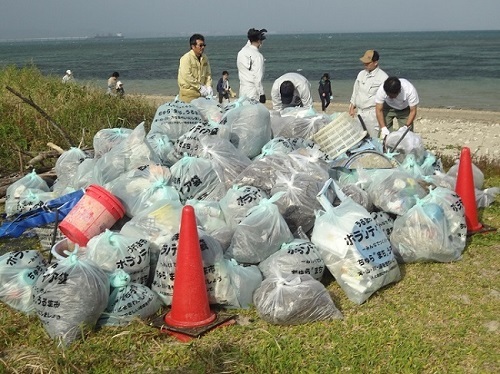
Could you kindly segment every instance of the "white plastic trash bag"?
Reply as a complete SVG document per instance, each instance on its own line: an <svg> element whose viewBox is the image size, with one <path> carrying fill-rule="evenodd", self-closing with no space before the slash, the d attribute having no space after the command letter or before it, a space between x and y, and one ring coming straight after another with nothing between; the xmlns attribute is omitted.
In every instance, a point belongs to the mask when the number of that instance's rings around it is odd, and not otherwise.
<svg viewBox="0 0 500 374"><path fill-rule="evenodd" d="M408 211L416 202L416 198L423 198L427 193L425 189L419 184L417 180L404 171L396 169L376 169L370 173L372 177L369 186L366 188L370 198L375 206L380 210L398 215L402 215Z"/></svg>
<svg viewBox="0 0 500 374"><path fill-rule="evenodd" d="M47 263L39 251L33 250L28 250L24 251L16 251L6 253L0 257L0 300L15 309L31 315L35 311L33 301L33 286L40 275L46 271Z"/></svg>
<svg viewBox="0 0 500 374"><path fill-rule="evenodd" d="M205 121L211 121L218 122L222 119L223 113L222 108L218 102L210 97L201 97L192 100L190 104L197 108L204 122Z"/></svg>
<svg viewBox="0 0 500 374"><path fill-rule="evenodd" d="M294 147L288 139L280 136L281 137L274 137L267 143L263 146L261 152L256 158L260 158L266 155L276 153L282 153L287 154L293 151Z"/></svg>
<svg viewBox="0 0 500 374"><path fill-rule="evenodd" d="M38 279L34 287L33 298L36 312L46 331L52 339L60 339L59 344L65 346L82 337L84 331L94 328L100 316L107 306L110 290L108 276L92 261L78 258L74 253L65 258L51 265Z"/></svg>
<svg viewBox="0 0 500 374"><path fill-rule="evenodd" d="M286 175L290 173L290 170L293 170L293 161L289 154L279 153L273 153L260 158L254 159L251 164L238 175L233 182L234 185L243 186L253 186L262 189L266 194L270 194L270 192L275 183L279 173Z"/></svg>
<svg viewBox="0 0 500 374"><path fill-rule="evenodd" d="M392 132L386 137L385 141L385 145L387 149L391 150L391 152L397 152L396 159L401 163L408 154L414 154L417 161L420 165L423 161L426 153L425 148L421 136L417 134L412 131L408 131L405 136L406 127L401 127L397 130ZM398 144L395 149L396 144Z"/></svg>
<svg viewBox="0 0 500 374"><path fill-rule="evenodd" d="M166 134L172 142L174 141L187 131L194 125L202 122L202 118L198 109L192 104L183 102L179 100L174 100L174 101L163 104L157 108L156 112L151 125L151 129L148 135L156 133Z"/></svg>
<svg viewBox="0 0 500 374"><path fill-rule="evenodd" d="M99 319L98 325L122 326L128 324L137 318L145 319L156 313L161 307L161 303L156 293L143 284L131 282L130 275L120 269L113 272L110 276L110 280L111 292L107 307Z"/></svg>
<svg viewBox="0 0 500 374"><path fill-rule="evenodd" d="M93 158L87 158L81 162L78 166L77 170L73 177L73 179L69 182L68 186L75 189L75 190L80 189L85 189L91 185L97 183L94 180L94 169L97 159Z"/></svg>
<svg viewBox="0 0 500 374"><path fill-rule="evenodd" d="M157 263L161 246L167 238L171 238L174 234L178 232L181 219L183 205L177 201L171 201L163 200L157 202L134 217L129 221L125 223L120 231L121 234L130 237L142 238L150 242L150 271L148 285L153 281L154 273Z"/></svg>
<svg viewBox="0 0 500 374"><path fill-rule="evenodd" d="M349 299L355 303L361 304L379 289L389 284L400 280L400 270L392 249L391 244L384 232L373 219L368 211L350 198L343 200L340 205L334 208L325 197L324 192L333 180L329 180L325 185L324 190L318 197L325 210L318 212L311 240L317 247L327 267Z"/></svg>
<svg viewBox="0 0 500 374"><path fill-rule="evenodd" d="M394 224L394 219L391 215L386 212L380 211L376 212L371 212L370 214L373 219L379 226L389 239L393 230Z"/></svg>
<svg viewBox="0 0 500 374"><path fill-rule="evenodd" d="M281 192L283 195L276 203L280 211L292 232L295 232L300 226L307 233L314 225L315 215L315 211L322 208L317 200L316 196L322 188L324 181L320 181L315 177L303 172L294 172L286 175L279 174L275 185L271 190L271 196Z"/></svg>
<svg viewBox="0 0 500 374"><path fill-rule="evenodd" d="M170 171L167 167L156 164L146 164L121 175L106 185L105 188L121 201L125 209L127 216L133 217L151 206L157 201L166 200L180 201L177 191L171 184L171 175Z"/></svg>
<svg viewBox="0 0 500 374"><path fill-rule="evenodd" d="M227 272L230 281L228 290L227 291L227 301L224 305L229 308L241 308L245 309L250 307L253 302L253 294L255 291L261 284L263 278L259 268L255 265L250 265L238 264L236 260L232 259L224 259L225 268Z"/></svg>
<svg viewBox="0 0 500 374"><path fill-rule="evenodd" d="M318 281L313 278L309 275L304 275L291 275L286 278L278 277L272 277L264 279L261 285L254 293L253 300L259 316L267 322L272 324L287 325L295 325L322 320L343 319L342 313L335 306L327 289Z"/></svg>
<svg viewBox="0 0 500 374"><path fill-rule="evenodd" d="M40 190L46 192L50 191L50 189L45 181L34 170L10 185L6 191L5 212L7 217L9 217L22 212L22 210L19 204L22 195L26 189L33 189Z"/></svg>
<svg viewBox="0 0 500 374"><path fill-rule="evenodd" d="M177 160L172 154L174 149L172 142L169 140L168 135L159 133L149 133L146 138L148 142L153 150L157 155L162 165L169 166L173 165Z"/></svg>
<svg viewBox="0 0 500 374"><path fill-rule="evenodd" d="M223 251L219 242L201 230L198 230L198 234L203 263L204 276L210 303L215 304L226 302L227 298L227 291L229 287L229 280L223 259ZM177 233L169 238L165 238L164 242L160 247L160 252L151 289L159 295L161 302L165 305L171 305L173 297L179 240L179 233Z"/></svg>
<svg viewBox="0 0 500 374"><path fill-rule="evenodd" d="M294 239L292 242L283 244L278 252L274 253L266 259L260 262L258 266L265 278L277 276L285 278L290 275L301 275L306 274L310 275L315 279L319 281L322 277L325 269L325 264L316 247L313 243L307 240L299 239Z"/></svg>
<svg viewBox="0 0 500 374"><path fill-rule="evenodd" d="M235 178L251 164L251 160L238 149L228 140L219 137L209 136L205 136L200 139L200 148L197 156L211 160L218 168L222 173L222 179L227 189L230 188Z"/></svg>
<svg viewBox="0 0 500 374"><path fill-rule="evenodd" d="M251 186L237 186L235 185L226 192L225 196L220 199L220 206L227 224L234 229L246 216L249 209L259 204L263 199L267 199L268 195L259 188Z"/></svg>
<svg viewBox="0 0 500 374"><path fill-rule="evenodd" d="M483 188L484 180L484 175L480 168L478 167L473 163L471 163L472 171L473 175L474 185L476 189L481 189ZM450 168L446 174L452 177L456 180L457 178L458 173L460 165L460 160L456 160L454 165L450 167Z"/></svg>
<svg viewBox="0 0 500 374"><path fill-rule="evenodd" d="M74 179L74 178L77 173L79 165L87 158L89 157L84 151L79 148L72 147L60 155L57 160L54 168L57 176L56 180L53 187L53 191L55 191L59 194L62 195L65 190Z"/></svg>
<svg viewBox="0 0 500 374"><path fill-rule="evenodd" d="M261 103L253 101L246 101L243 105L237 106L225 112L220 123L230 127L231 131L231 141L242 153L250 158L257 156L261 151L262 147L270 140L272 136L269 110Z"/></svg>
<svg viewBox="0 0 500 374"><path fill-rule="evenodd" d="M230 245L226 253L227 256L233 258L238 262L252 264L257 264L265 259L275 252L278 251L282 244L289 242L293 240L293 236L278 208L274 203L281 197L282 193L278 193L269 199L264 199L256 206L249 210L246 217L237 225Z"/></svg>
<svg viewBox="0 0 500 374"><path fill-rule="evenodd" d="M156 164L160 162L158 155L153 150L145 137L145 132L144 121L135 127L131 134L117 145L98 159L95 165L93 179L99 184L103 186L115 179L127 171L132 170L141 166L152 163Z"/></svg>
<svg viewBox="0 0 500 374"><path fill-rule="evenodd" d="M391 240L397 260L401 263L422 262L428 261L447 262L459 260L466 244L467 227L465 220L465 212L460 198L452 191L447 194L445 188L434 192L433 195L417 200L417 204L405 214L395 220Z"/></svg>
<svg viewBox="0 0 500 374"><path fill-rule="evenodd" d="M215 231L225 228L227 226L219 201L207 200L200 200L192 199L186 201L186 205L190 205L194 208L197 224L199 226L206 232L210 234Z"/></svg>
<svg viewBox="0 0 500 374"><path fill-rule="evenodd" d="M225 194L226 190L222 179L221 172L213 162L209 160L195 157L185 156L173 165L170 169L172 176L172 183L179 195L181 202L191 199L199 199L199 200L211 198L218 200Z"/></svg>
<svg viewBox="0 0 500 374"><path fill-rule="evenodd" d="M229 141L230 137L230 129L226 126L211 122L209 123L200 123L195 125L177 139L174 144L173 156L179 159L184 155L197 156L200 150L200 140L206 137L210 138L213 137L223 139Z"/></svg>
<svg viewBox="0 0 500 374"><path fill-rule="evenodd" d="M140 237L131 237L106 229L104 232L90 239L87 245L87 249L86 258L95 262L104 271L111 273L118 269L124 270L131 277L131 282L143 284L147 284L149 278L150 262L150 253L149 249L150 245L149 241Z"/></svg>
<svg viewBox="0 0 500 374"><path fill-rule="evenodd" d="M132 129L126 128L106 128L98 131L94 136L93 140L94 158L99 158L120 143L125 139L132 133Z"/></svg>

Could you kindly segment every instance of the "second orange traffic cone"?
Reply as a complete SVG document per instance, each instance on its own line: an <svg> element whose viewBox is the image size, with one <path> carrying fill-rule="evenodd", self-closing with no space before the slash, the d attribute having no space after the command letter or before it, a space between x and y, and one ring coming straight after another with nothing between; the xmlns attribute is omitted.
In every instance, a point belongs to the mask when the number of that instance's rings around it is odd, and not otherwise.
<svg viewBox="0 0 500 374"><path fill-rule="evenodd" d="M203 266L203 264L194 210L192 206L186 205L182 211L178 249L176 261L175 276L173 287L172 305L169 313L165 315L164 322L169 326L181 328L192 328L209 325L216 319L217 315L210 310Z"/></svg>
<svg viewBox="0 0 500 374"><path fill-rule="evenodd" d="M470 150L468 147L462 148L459 165L456 183L455 191L460 197L464 205L466 218L466 221L468 233L474 233L480 231L484 226L478 221L477 208L474 183Z"/></svg>

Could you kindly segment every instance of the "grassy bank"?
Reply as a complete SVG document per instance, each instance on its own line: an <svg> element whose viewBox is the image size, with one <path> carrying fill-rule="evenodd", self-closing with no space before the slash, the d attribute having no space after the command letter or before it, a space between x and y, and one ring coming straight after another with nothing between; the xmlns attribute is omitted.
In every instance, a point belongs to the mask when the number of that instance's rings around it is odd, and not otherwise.
<svg viewBox="0 0 500 374"><path fill-rule="evenodd" d="M0 373L292 373L495 373L500 371L498 356L500 324L498 309L500 294L498 259L500 247L500 232L469 236L462 260L452 263L422 263L401 265L402 280L379 291L362 305L356 305L349 300L332 277L328 275L322 280L345 319L294 326L276 326L263 322L254 309L236 310L238 324L214 330L201 338L183 344L139 320L126 327L108 327L89 333L65 350L57 349L57 343L49 338L37 317L24 315L0 303ZM1 167L10 170L19 169L19 158L47 149L46 142L51 141L64 147L64 139L32 108L4 89L6 84L30 97L79 142L83 136L85 146L91 146L94 133L100 128L121 126L132 127L143 120L151 121L156 109L140 98L117 99L84 87L62 85L58 78L42 77L35 68L19 70L9 68L0 73L1 95L2 146L0 150ZM500 186L500 170L498 164L486 159L475 159L476 163L485 174L485 187ZM478 212L480 221L494 227L500 227L500 198L493 205ZM38 248L35 241L19 243L13 240L0 241L0 248L7 246L28 249ZM448 166L453 160L443 159Z"/></svg>
<svg viewBox="0 0 500 374"><path fill-rule="evenodd" d="M52 150L46 144L51 142L65 149L79 145L83 148L91 148L94 135L99 129L111 127L126 127L133 128L143 121L150 123L156 110L145 99L124 97L123 99L106 95L104 89L100 90L75 84L62 84L60 77L44 77L37 68L33 66L20 69L10 66L0 71L0 174L23 170L24 164L41 152ZM31 105L22 100L5 87L10 88L35 104L48 115L49 119ZM51 165L49 160L45 165Z"/></svg>

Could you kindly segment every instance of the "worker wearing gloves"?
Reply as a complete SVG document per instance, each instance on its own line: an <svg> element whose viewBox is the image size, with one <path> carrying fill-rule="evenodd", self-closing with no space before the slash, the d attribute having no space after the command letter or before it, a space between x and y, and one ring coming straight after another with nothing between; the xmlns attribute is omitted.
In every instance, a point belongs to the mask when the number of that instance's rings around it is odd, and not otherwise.
<svg viewBox="0 0 500 374"><path fill-rule="evenodd" d="M190 44L191 50L181 57L179 66L178 75L179 96L180 100L189 103L195 98L204 97L213 97L211 70L208 58L204 53L206 45L203 35L199 34L193 34L190 39Z"/></svg>
<svg viewBox="0 0 500 374"><path fill-rule="evenodd" d="M390 132L392 128L394 118L397 119L399 128L405 126L411 128L416 117L419 100L418 94L414 86L408 80L395 77L388 77L385 81L383 85L379 87L375 98L377 119L380 129L380 137L385 138Z"/></svg>
<svg viewBox="0 0 500 374"><path fill-rule="evenodd" d="M376 114L376 107L375 98L377 91L383 84L389 75L379 67L380 54L375 50L367 50L359 60L363 63L364 69L359 72L354 83L350 101L349 112L350 116L354 117L358 114L363 120L367 130L371 138L378 138L379 131L379 127Z"/></svg>

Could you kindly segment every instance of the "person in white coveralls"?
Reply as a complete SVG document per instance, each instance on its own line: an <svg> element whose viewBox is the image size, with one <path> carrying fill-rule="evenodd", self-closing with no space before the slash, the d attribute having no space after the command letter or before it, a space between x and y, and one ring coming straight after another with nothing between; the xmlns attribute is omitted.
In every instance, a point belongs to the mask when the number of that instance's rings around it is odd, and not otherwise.
<svg viewBox="0 0 500 374"><path fill-rule="evenodd" d="M294 72L290 72L283 75L276 79L272 86L271 95L274 110L281 110L287 107L301 107L308 108L312 107L313 103L311 92L311 84L305 77L300 74Z"/></svg>

